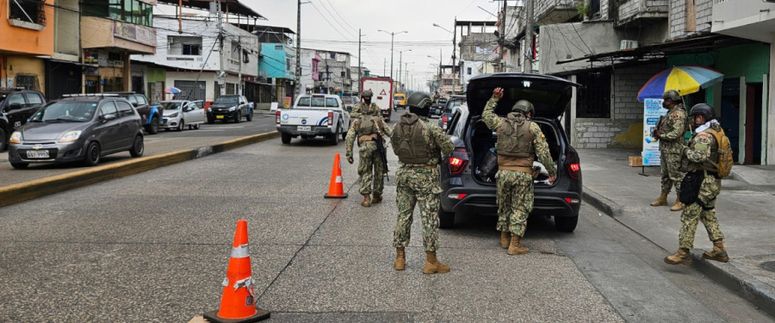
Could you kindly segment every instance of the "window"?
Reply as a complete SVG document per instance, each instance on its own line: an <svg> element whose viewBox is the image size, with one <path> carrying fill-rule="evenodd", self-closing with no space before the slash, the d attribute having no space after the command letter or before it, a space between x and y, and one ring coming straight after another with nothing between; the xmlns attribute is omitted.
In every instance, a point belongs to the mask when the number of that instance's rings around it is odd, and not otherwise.
<svg viewBox="0 0 775 323"><path fill-rule="evenodd" d="M106 102L102 105L100 107L100 115L103 116L110 114L117 114L117 110L115 105L112 101L110 102Z"/></svg>
<svg viewBox="0 0 775 323"><path fill-rule="evenodd" d="M472 69L471 67L467 67L467 75L471 75L472 73Z"/></svg>
<svg viewBox="0 0 775 323"><path fill-rule="evenodd" d="M10 96L9 96L7 100L8 100L7 106L16 105L22 105L22 107L25 103L24 96L23 98L22 94L14 94Z"/></svg>
<svg viewBox="0 0 775 323"><path fill-rule="evenodd" d="M610 118L611 73L606 70L600 70L582 74L577 76L577 82L584 87L578 90L578 96L576 118Z"/></svg>
<svg viewBox="0 0 775 323"><path fill-rule="evenodd" d="M129 104L127 102L121 101L116 101L116 103L117 109L120 114L125 116L128 115L132 115L133 113L133 107Z"/></svg>
<svg viewBox="0 0 775 323"><path fill-rule="evenodd" d="M17 87L21 87L28 90L37 90L39 89L38 82L38 77L35 75L16 75L15 79L16 85Z"/></svg>
<svg viewBox="0 0 775 323"><path fill-rule="evenodd" d="M137 99L134 95L130 95L125 98L132 104L135 105L139 104L139 103Z"/></svg>
<svg viewBox="0 0 775 323"><path fill-rule="evenodd" d="M336 99L334 98L326 98L326 107L339 107L339 105Z"/></svg>
<svg viewBox="0 0 775 323"><path fill-rule="evenodd" d="M201 55L201 44L183 44L182 49L182 55Z"/></svg>
<svg viewBox="0 0 775 323"><path fill-rule="evenodd" d="M336 59L336 53L330 53L330 59Z"/></svg>
<svg viewBox="0 0 775 323"><path fill-rule="evenodd" d="M136 99L138 103L138 104L143 105L148 104L148 103L144 95L135 95Z"/></svg>
<svg viewBox="0 0 775 323"><path fill-rule="evenodd" d="M25 95L27 99L28 104L32 105L43 104L43 100L41 96L36 93L26 93Z"/></svg>
<svg viewBox="0 0 775 323"><path fill-rule="evenodd" d="M40 0L9 0L10 6L9 19L18 20L41 25L45 25L45 20L44 1Z"/></svg>
<svg viewBox="0 0 775 323"><path fill-rule="evenodd" d="M284 50L283 49L283 45L275 45L274 48L275 46L275 50L280 51Z"/></svg>
<svg viewBox="0 0 775 323"><path fill-rule="evenodd" d="M234 40L231 44L231 59L237 61L240 59L240 46L239 42L234 42Z"/></svg>
<svg viewBox="0 0 775 323"><path fill-rule="evenodd" d="M152 27L152 16L153 6L138 0L82 0L80 7L84 16L91 16L107 18L144 26Z"/></svg>
<svg viewBox="0 0 775 323"><path fill-rule="evenodd" d="M345 78L346 78L346 73L345 71L341 71L340 76L340 77Z"/></svg>

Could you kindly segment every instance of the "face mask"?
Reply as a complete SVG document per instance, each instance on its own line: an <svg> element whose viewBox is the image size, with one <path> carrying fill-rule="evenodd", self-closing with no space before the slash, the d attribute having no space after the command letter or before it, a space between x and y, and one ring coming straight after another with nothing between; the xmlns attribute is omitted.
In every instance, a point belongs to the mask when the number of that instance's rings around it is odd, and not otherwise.
<svg viewBox="0 0 775 323"><path fill-rule="evenodd" d="M666 109L669 109L670 108L670 104L668 102L670 101L664 100L662 103L662 107Z"/></svg>

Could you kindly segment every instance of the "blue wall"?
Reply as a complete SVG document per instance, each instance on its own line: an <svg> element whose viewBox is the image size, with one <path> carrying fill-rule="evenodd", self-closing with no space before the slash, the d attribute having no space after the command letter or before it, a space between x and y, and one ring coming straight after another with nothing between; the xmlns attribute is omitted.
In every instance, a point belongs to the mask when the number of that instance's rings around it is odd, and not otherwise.
<svg viewBox="0 0 775 323"><path fill-rule="evenodd" d="M261 43L261 57L259 65L259 74L272 78L291 78L289 71L287 70L286 53L283 44L279 43Z"/></svg>

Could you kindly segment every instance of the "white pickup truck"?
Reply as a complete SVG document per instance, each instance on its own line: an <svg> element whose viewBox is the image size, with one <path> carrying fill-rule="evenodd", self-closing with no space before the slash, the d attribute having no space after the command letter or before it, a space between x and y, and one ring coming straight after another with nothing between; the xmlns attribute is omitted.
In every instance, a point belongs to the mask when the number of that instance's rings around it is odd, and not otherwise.
<svg viewBox="0 0 775 323"><path fill-rule="evenodd" d="M292 138L300 137L305 140L320 136L326 138L331 144L336 145L345 138L350 125L350 113L344 109L344 105L340 97L336 95L317 94L299 96L291 109L278 109L275 114L277 131L281 134L282 144L290 144Z"/></svg>

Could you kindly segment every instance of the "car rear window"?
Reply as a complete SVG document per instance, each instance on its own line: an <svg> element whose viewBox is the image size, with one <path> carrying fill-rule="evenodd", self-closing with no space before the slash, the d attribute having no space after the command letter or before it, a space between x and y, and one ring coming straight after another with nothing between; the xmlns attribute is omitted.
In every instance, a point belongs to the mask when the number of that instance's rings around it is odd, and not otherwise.
<svg viewBox="0 0 775 323"><path fill-rule="evenodd" d="M339 107L339 104L336 98L320 96L304 96L300 98L299 97L298 106L303 107Z"/></svg>
<svg viewBox="0 0 775 323"><path fill-rule="evenodd" d="M235 96L220 96L222 97L218 97L215 101L214 104L239 104L239 97Z"/></svg>

